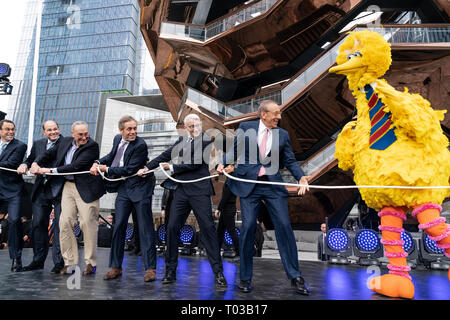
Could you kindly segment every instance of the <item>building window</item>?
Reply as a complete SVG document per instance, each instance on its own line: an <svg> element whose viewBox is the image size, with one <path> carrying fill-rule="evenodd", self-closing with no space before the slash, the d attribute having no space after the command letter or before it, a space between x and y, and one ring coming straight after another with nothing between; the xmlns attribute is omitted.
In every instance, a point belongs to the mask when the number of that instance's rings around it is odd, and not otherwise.
<svg viewBox="0 0 450 320"><path fill-rule="evenodd" d="M64 65L58 65L54 66L51 66L47 67L47 76L56 76L62 74L64 70Z"/></svg>

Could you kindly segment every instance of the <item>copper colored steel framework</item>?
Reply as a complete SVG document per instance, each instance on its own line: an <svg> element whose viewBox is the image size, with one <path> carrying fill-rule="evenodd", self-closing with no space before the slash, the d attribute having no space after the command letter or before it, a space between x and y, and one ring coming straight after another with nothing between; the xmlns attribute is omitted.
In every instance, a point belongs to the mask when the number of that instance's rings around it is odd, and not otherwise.
<svg viewBox="0 0 450 320"><path fill-rule="evenodd" d="M283 110L280 126L288 131L298 160L309 162L333 141L332 136L355 115L355 103L344 76L328 74L328 67L316 73L312 70L345 35L335 32L336 26L345 25L368 6L371 1L344 0L338 1L328 0L256 0L246 4L242 1L223 15L202 25L192 25L192 19L198 19L198 4L193 0L181 10L168 0L139 0L142 11L141 30L155 65L155 77L174 120L181 126L184 116L191 112L199 114L203 121L203 129L216 128L224 133L226 128L236 128L240 122L257 118L255 108L260 98L273 97L280 100ZM430 42L392 41L392 65L385 78L391 85L401 90L407 86L410 92L417 92L429 100L435 109L448 109L450 86L450 40ZM303 198L292 197L289 201L292 223L316 225L324 221L325 217L332 217L353 195L353 191L319 191L311 192ZM352 177L338 169L334 157L312 173L316 183L335 185L353 184ZM416 30L449 30L450 3L444 0L429 1L443 20L438 24L415 25ZM300 75L315 73L302 88L286 98L283 93ZM248 112L232 114L232 108L243 101L251 101L253 109ZM394 10L387 10L381 17L382 22L391 20L400 14ZM444 130L450 137L450 116L448 112L442 124ZM195 101L188 93L206 97L203 101L219 106L215 109L203 102ZM213 200L216 204L220 198L221 182L215 182L216 196ZM412 1L420 7L408 10L424 11L425 1ZM382 26L408 29L411 25ZM176 15L178 21L168 21ZM373 3L384 4L382 0Z"/></svg>

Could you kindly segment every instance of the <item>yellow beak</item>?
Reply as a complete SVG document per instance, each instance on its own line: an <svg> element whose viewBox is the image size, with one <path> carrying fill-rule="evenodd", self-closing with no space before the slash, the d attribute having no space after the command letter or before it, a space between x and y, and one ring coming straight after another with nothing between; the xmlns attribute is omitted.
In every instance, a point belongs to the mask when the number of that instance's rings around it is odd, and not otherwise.
<svg viewBox="0 0 450 320"><path fill-rule="evenodd" d="M365 65L362 62L362 58L360 57L353 57L353 58L344 63L340 65L338 65L329 69L329 72L334 73L341 74L345 74L355 72L359 69Z"/></svg>

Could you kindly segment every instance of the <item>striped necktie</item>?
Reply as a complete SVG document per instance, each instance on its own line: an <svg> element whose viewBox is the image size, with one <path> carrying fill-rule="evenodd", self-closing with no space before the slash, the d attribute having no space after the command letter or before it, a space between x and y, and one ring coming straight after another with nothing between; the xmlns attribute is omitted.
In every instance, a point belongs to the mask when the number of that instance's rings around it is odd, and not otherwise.
<svg viewBox="0 0 450 320"><path fill-rule="evenodd" d="M7 143L3 143L0 147L0 155L1 155L7 146L8 144Z"/></svg>
<svg viewBox="0 0 450 320"><path fill-rule="evenodd" d="M369 142L370 149L381 150L385 150L398 139L395 134L395 129L392 125L391 118L391 113L383 111L384 105L377 95L374 91L371 85L366 85L364 88L369 108L369 115L371 123L370 139Z"/></svg>

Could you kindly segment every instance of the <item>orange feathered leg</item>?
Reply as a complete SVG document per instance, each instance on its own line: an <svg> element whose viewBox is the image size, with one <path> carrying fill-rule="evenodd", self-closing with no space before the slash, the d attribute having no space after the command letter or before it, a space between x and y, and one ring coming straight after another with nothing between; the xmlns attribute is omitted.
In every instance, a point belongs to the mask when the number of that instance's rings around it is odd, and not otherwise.
<svg viewBox="0 0 450 320"><path fill-rule="evenodd" d="M369 288L376 293L395 298L405 298L412 299L414 296L414 286L408 273L411 269L407 264L406 258L408 254L403 250L403 240L401 240L401 232L403 232L403 221L406 220L406 209L397 207L385 207L378 214L381 218L381 224L379 228L382 232L382 240L385 250L385 255L389 261L388 269L389 273L372 279L369 283Z"/></svg>
<svg viewBox="0 0 450 320"><path fill-rule="evenodd" d="M415 206L411 214L418 219L419 223L419 229L424 230L428 234L430 239L436 241L437 246L444 250L446 256L450 258L450 226L445 223L445 217L440 217L440 213L442 209L440 205L429 203L419 205ZM448 278L450 282L450 269L449 271Z"/></svg>

